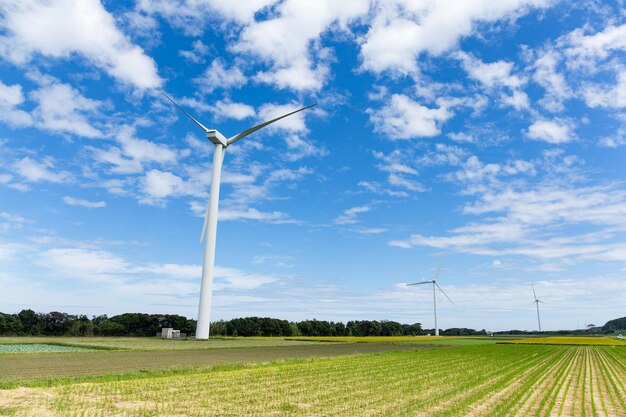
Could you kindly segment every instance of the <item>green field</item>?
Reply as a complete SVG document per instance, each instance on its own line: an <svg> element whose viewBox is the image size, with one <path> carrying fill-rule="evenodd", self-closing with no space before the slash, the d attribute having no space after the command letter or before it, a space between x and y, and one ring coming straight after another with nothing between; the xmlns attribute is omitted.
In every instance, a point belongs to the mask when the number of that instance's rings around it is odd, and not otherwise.
<svg viewBox="0 0 626 417"><path fill-rule="evenodd" d="M626 416L626 348L614 346L506 345L498 344L424 348L408 343L375 343L371 339L369 343L328 343L313 345L210 349L137 351L113 351L0 355L0 378L9 389L0 391L0 415L21 416L226 416L254 415L361 416ZM101 366L78 381L68 371L84 368L89 363ZM151 368L151 364L164 362L167 358L184 358L165 368ZM57 371L43 380L40 373L45 363ZM117 367L106 376L108 367ZM223 362L211 360L219 356Z"/></svg>

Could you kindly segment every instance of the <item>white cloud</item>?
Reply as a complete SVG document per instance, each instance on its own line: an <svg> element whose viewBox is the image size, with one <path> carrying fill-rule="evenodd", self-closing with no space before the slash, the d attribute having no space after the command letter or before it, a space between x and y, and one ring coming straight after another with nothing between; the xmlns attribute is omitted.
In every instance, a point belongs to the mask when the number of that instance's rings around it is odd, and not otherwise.
<svg viewBox="0 0 626 417"><path fill-rule="evenodd" d="M300 91L317 91L322 87L329 73L327 61L332 60L331 52L320 44L319 37L328 30L338 30L345 29L347 25L367 12L370 3L366 0L356 0L348 2L337 2L330 0L288 0L278 4L272 17L264 21L250 23L244 27L236 44L231 47L234 51L255 57L269 65L270 69L257 74L258 81L274 84L279 88L288 88Z"/></svg>
<svg viewBox="0 0 626 417"><path fill-rule="evenodd" d="M102 133L89 122L87 116L93 115L96 110L100 107L101 102L84 97L77 90L66 84L57 83L45 86L31 94L32 98L39 103L33 113L37 121L36 126L42 128L55 132L70 133L85 137L93 138L102 136Z"/></svg>
<svg viewBox="0 0 626 417"><path fill-rule="evenodd" d="M511 95L501 94L500 98L503 104L509 106L513 107L514 109L518 111L530 108L530 101L528 95L524 92L520 90L515 90L517 91L513 91Z"/></svg>
<svg viewBox="0 0 626 417"><path fill-rule="evenodd" d="M79 206L87 208L101 208L106 206L106 202L102 201L98 201L94 202L82 199L80 199L68 196L64 196L63 199L64 203L70 205L75 206Z"/></svg>
<svg viewBox="0 0 626 417"><path fill-rule="evenodd" d="M0 37L0 53L15 63L26 64L37 54L57 58L69 58L74 54L80 54L86 58L94 65L105 71L113 78L141 89L155 88L160 86L162 82L157 73L155 62L139 47L133 44L117 27L113 18L98 0L10 0L2 3L3 18L1 22L4 27L5 36Z"/></svg>
<svg viewBox="0 0 626 417"><path fill-rule="evenodd" d="M230 68L226 68L226 63L221 59L219 58L212 61L211 65L206 69L202 76L194 79L194 82L200 86L205 91L210 93L219 88L227 90L234 88L240 88L247 83L247 79L243 73L238 67L234 66Z"/></svg>
<svg viewBox="0 0 626 417"><path fill-rule="evenodd" d="M566 80L563 74L559 72L557 68L561 57L555 50L549 50L542 53L540 57L535 62L533 66L534 72L532 76L533 80L543 87L546 93L545 97L540 100L541 105L550 111L557 112L564 110L563 101L566 99L572 97L573 93Z"/></svg>
<svg viewBox="0 0 626 417"><path fill-rule="evenodd" d="M307 132L307 129L304 116L305 117L306 110L292 115L286 118L276 122L268 126L268 129L273 130L280 130L292 133L303 133ZM264 122L294 111L304 106L298 103L280 104L268 103L261 106L258 112L258 118L260 122Z"/></svg>
<svg viewBox="0 0 626 417"><path fill-rule="evenodd" d="M219 267L219 266L215 268L215 277L217 281L213 288L217 291L222 289L249 290L257 288L261 286L279 281L278 277L249 273L235 268Z"/></svg>
<svg viewBox="0 0 626 417"><path fill-rule="evenodd" d="M288 151L286 154L286 159L290 161L297 161L306 157L314 156L321 157L328 155L328 150L320 144L316 144L298 134L290 134L285 137L285 140Z"/></svg>
<svg viewBox="0 0 626 417"><path fill-rule="evenodd" d="M226 119L243 120L249 118L254 117L256 113L253 107L244 103L233 102L227 99L215 102L211 107L210 110L218 119Z"/></svg>
<svg viewBox="0 0 626 417"><path fill-rule="evenodd" d="M105 251L74 248L55 248L44 251L40 254L38 262L40 265L55 271L56 274L72 278L78 278L99 281L111 279L108 275L120 274L128 271L129 265L127 261L115 255Z"/></svg>
<svg viewBox="0 0 626 417"><path fill-rule="evenodd" d="M24 102L24 98L21 85L17 84L11 85L7 85L0 81L0 121L4 121L11 126L18 127L28 126L32 124L32 118L30 114L22 110L16 108Z"/></svg>
<svg viewBox="0 0 626 417"><path fill-rule="evenodd" d="M29 246L21 244L15 243L9 243L0 241L0 261L8 261L14 259L18 259L23 258L24 254L30 251L31 249Z"/></svg>
<svg viewBox="0 0 626 417"><path fill-rule="evenodd" d="M526 82L525 78L512 74L514 63L501 60L489 63L485 63L466 53L459 51L456 55L461 61L463 67L471 78L477 80L488 89L500 89L505 88L509 90L510 94L501 93L500 98L503 104L511 106L517 110L527 109L530 105L528 95L520 89Z"/></svg>
<svg viewBox="0 0 626 417"><path fill-rule="evenodd" d="M209 52L209 47L200 40L193 41L191 50L181 50L177 53L184 58L189 62L198 63L204 62L204 58Z"/></svg>
<svg viewBox="0 0 626 417"><path fill-rule="evenodd" d="M514 63L501 60L489 63L485 63L479 60L474 57L463 52L459 52L457 55L462 62L463 67L467 72L470 77L479 81L484 85L491 88L496 87L507 87L513 90L520 88L525 83L524 79L512 74Z"/></svg>
<svg viewBox="0 0 626 417"><path fill-rule="evenodd" d="M544 141L551 144L561 144L573 141L576 137L573 131L574 127L570 122L564 120L556 119L552 121L542 120L534 122L528 129L526 133L530 139Z"/></svg>
<svg viewBox="0 0 626 417"><path fill-rule="evenodd" d="M168 146L141 139L136 137L136 126L120 125L115 133L115 139L119 143L119 147L114 146L106 149L92 147L88 148L92 151L95 160L100 163L112 165L110 172L118 174L126 174L139 173L143 172L145 166L151 164L174 165L178 162L179 153Z"/></svg>
<svg viewBox="0 0 626 417"><path fill-rule="evenodd" d="M136 8L140 11L151 15L156 14L163 16L166 19L174 26L183 30L187 34L199 35L206 30L207 21L211 22L215 20L215 12L227 19L232 20L236 23L243 24L253 22L255 13L272 4L277 0L249 0L245 2L232 2L217 0L181 0L177 1L165 0L138 0Z"/></svg>
<svg viewBox="0 0 626 417"><path fill-rule="evenodd" d="M16 171L25 181L33 183L42 181L54 183L60 183L68 181L70 177L69 173L64 171L56 172L49 171L54 168L54 164L51 159L45 159L41 162L38 162L28 157L25 157L14 164L13 166Z"/></svg>
<svg viewBox="0 0 626 417"><path fill-rule="evenodd" d="M601 84L586 84L583 90L583 96L587 105L592 108L599 107L621 109L626 107L626 68L622 68L617 75L617 81L615 85L608 87Z"/></svg>
<svg viewBox="0 0 626 417"><path fill-rule="evenodd" d="M115 136L116 140L120 143L122 151L129 157L134 160L144 163L175 164L178 156L177 152L165 145L152 142L143 139L139 139L135 137L136 130L134 126L123 125L119 129Z"/></svg>
<svg viewBox="0 0 626 417"><path fill-rule="evenodd" d="M409 177L419 175L418 171L414 168L415 162L410 154L397 149L388 154L380 152L373 152L374 157L381 162L375 166L381 171L387 173L387 184L393 187L386 187L384 194L399 196L403 197L409 195L404 191L393 191L388 188L400 188L407 191L420 192L426 191L423 185ZM381 193L378 186L372 183L362 182L358 184L374 192Z"/></svg>
<svg viewBox="0 0 626 417"><path fill-rule="evenodd" d="M482 0L470 2L450 0L432 0L417 2L410 0L393 0L376 3L375 13L370 27L367 33L361 40L361 50L362 68L377 73L388 71L394 73L416 75L419 71L417 63L421 54L439 55L454 48L462 37L471 35L479 23L496 21L502 19L513 19L526 12L532 7L543 7L550 3L549 1L535 0L510 0L496 1Z"/></svg>
<svg viewBox="0 0 626 417"><path fill-rule="evenodd" d="M294 266L294 258L290 256L282 255L255 255L252 260L253 265L267 265L269 264L281 268L289 268Z"/></svg>
<svg viewBox="0 0 626 417"><path fill-rule="evenodd" d="M148 171L141 182L141 188L145 196L141 201L150 204L154 204L159 202L166 198L176 196L187 194L188 186L182 178L169 172L165 172L153 169Z"/></svg>
<svg viewBox="0 0 626 417"><path fill-rule="evenodd" d="M21 229L25 223L31 223L32 221L21 216L14 214L6 212L0 212L0 220L4 220L4 222L0 222L0 232L6 232L10 230ZM2 254L0 254L0 259L2 259Z"/></svg>
<svg viewBox="0 0 626 417"><path fill-rule="evenodd" d="M275 224L298 223L298 221L290 218L288 214L283 212L277 211L265 212L252 208L241 209L225 207L219 211L218 215L220 221L250 220L255 220Z"/></svg>
<svg viewBox="0 0 626 417"><path fill-rule="evenodd" d="M433 108L425 107L406 96L401 94L393 94L389 103L385 105L380 109L367 109L370 115L370 119L374 125L376 131L380 132L387 135L393 139L408 139L418 137L431 137L440 134L440 125L452 116L452 112L445 107Z"/></svg>
<svg viewBox="0 0 626 417"><path fill-rule="evenodd" d="M621 235L626 229L626 194L618 184L578 188L560 188L553 186L538 187L523 191L506 188L499 192L484 192L476 203L465 205L463 213L484 216L481 222L475 222L450 230L447 236L429 236L414 234L406 239L390 241L389 245L404 248L423 246L489 256L517 255L543 260L549 259L557 262L574 263L585 260L626 261L626 253Z"/></svg>
<svg viewBox="0 0 626 417"><path fill-rule="evenodd" d="M591 35L585 35L584 29L577 29L565 36L559 39L559 44L565 47L565 54L568 59L568 65L573 66L589 66L594 65L598 60L607 58L613 51L626 50L626 24L619 26L610 25L604 28L604 30Z"/></svg>
<svg viewBox="0 0 626 417"><path fill-rule="evenodd" d="M368 206L357 206L351 208L344 211L342 215L336 218L332 223L339 224L354 224L358 222L357 215L361 213L369 212L372 209Z"/></svg>

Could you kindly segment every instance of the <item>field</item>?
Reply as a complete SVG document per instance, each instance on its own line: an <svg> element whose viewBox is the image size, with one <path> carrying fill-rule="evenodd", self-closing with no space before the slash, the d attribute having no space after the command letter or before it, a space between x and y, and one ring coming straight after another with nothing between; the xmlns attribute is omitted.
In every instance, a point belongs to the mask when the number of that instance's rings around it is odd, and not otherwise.
<svg viewBox="0 0 626 417"><path fill-rule="evenodd" d="M626 416L626 347L615 346L499 344L445 347L434 345L425 348L401 341L393 344L367 340L371 343L325 343L321 345L179 350L135 351L115 351L0 355L0 376L11 389L0 391L0 415L21 416L212 416L237 415L385 416ZM64 367L85 357L110 364L127 363L108 377L96 372L79 383L59 374L44 381L16 367L7 379L6 373L9 356L15 360L19 357L32 361L40 356L48 362L64 363ZM141 355L142 360L143 359L194 354L205 359L218 354L233 361L199 364L119 375L140 359L134 357L124 363L119 355Z"/></svg>
<svg viewBox="0 0 626 417"><path fill-rule="evenodd" d="M0 337L0 346L9 344L42 343L64 346L71 346L107 350L134 350L149 351L164 350L168 351L175 350L198 350L224 348L278 346L312 345L308 341L288 340L281 338L213 338L208 341L191 339L170 339L138 337L30 337Z"/></svg>
<svg viewBox="0 0 626 417"><path fill-rule="evenodd" d="M500 341L497 343L526 344L559 345L571 345L578 346L582 345L591 346L622 346L626 347L626 340L622 339L621 340L613 337L595 337L577 336L575 337L544 337L521 339L514 340Z"/></svg>

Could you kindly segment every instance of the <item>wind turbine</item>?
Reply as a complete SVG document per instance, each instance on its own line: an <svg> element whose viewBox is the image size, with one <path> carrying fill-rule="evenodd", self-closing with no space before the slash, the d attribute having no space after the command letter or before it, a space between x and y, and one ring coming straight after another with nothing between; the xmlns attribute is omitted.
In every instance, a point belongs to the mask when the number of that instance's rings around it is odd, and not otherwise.
<svg viewBox="0 0 626 417"><path fill-rule="evenodd" d="M533 293L535 300L532 302L536 304L537 316L539 332L541 332L541 326L539 310L539 303L543 303L543 301L540 301L537 297L535 292L533 283L531 283L532 291L533 289Z"/></svg>
<svg viewBox="0 0 626 417"><path fill-rule="evenodd" d="M419 285L432 283L433 293L434 314L435 326L435 336L439 336L439 331L437 321L437 306L436 291L436 287L445 295L452 304L454 304L452 301L439 285L436 281L439 275L442 261L440 261L435 275L433 279L428 281L425 281L409 284L406 285L409 286Z"/></svg>
<svg viewBox="0 0 626 417"><path fill-rule="evenodd" d="M203 266L196 332L196 339L209 339L210 316L212 296L212 289L215 260L216 234L217 224L221 170L225 152L227 147L262 128L279 120L314 106L317 104L310 105L249 128L231 137L227 138L215 129L208 129L181 107L171 98L166 93L162 94L205 132L207 139L215 145L214 150L209 201L205 216L200 239L201 243L206 231L206 240L203 259Z"/></svg>

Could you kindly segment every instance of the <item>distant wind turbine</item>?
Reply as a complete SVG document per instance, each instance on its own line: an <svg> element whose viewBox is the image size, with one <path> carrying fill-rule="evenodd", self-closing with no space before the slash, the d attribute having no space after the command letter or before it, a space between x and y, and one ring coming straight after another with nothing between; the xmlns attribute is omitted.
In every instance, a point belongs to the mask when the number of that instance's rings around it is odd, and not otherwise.
<svg viewBox="0 0 626 417"><path fill-rule="evenodd" d="M452 304L454 304L452 301L439 285L436 281L439 275L442 261L440 261L434 277L432 280L419 282L406 285L409 286L419 285L432 283L433 293L434 316L435 324L435 336L439 336L439 332L437 318L437 308L436 291L436 287L445 295Z"/></svg>
<svg viewBox="0 0 626 417"><path fill-rule="evenodd" d="M165 93L162 94L205 132L207 139L215 145L214 150L209 203L205 214L200 241L204 238L205 232L207 237L204 251L202 276L196 333L196 339L209 339L209 333L213 277L214 273L216 238L221 170L225 152L227 147L262 128L279 120L314 106L317 104L310 105L249 128L231 137L227 138L215 129L208 129L187 112Z"/></svg>
<svg viewBox="0 0 626 417"><path fill-rule="evenodd" d="M539 332L541 332L541 326L539 310L539 303L543 303L543 301L540 301L537 297L535 292L533 283L531 283L532 291L533 289L533 294L535 299L532 303L536 304L537 316Z"/></svg>

